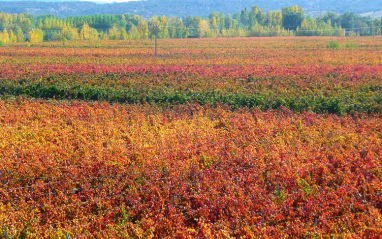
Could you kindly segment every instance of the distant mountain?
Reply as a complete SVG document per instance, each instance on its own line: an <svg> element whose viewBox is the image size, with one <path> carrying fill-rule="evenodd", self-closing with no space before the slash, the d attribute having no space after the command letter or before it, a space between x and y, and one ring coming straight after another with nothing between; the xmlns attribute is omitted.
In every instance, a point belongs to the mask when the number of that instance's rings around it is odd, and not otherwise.
<svg viewBox="0 0 382 239"><path fill-rule="evenodd" d="M118 14L127 13L136 14L148 18L154 15L179 16L187 16L192 15L206 17L212 12L233 13L241 11L245 7L249 8L253 5L257 5L261 8L267 10L281 10L281 7L297 5L305 9L307 14L314 15L318 15L324 12L331 11L339 13L349 12L353 12L358 14L382 11L382 0L369 0L366 4L364 0L341 0L336 1L332 0L257 0L156 0L134 1L119 3L100 4L95 2L59 1L9 1L0 0L0 11L8 13L28 13L34 15L52 14L59 17L76 16L96 14ZM104 0L108 2L114 0Z"/></svg>
<svg viewBox="0 0 382 239"><path fill-rule="evenodd" d="M382 9L381 11L377 11L369 12L361 14L361 16L370 16L374 18L382 18Z"/></svg>

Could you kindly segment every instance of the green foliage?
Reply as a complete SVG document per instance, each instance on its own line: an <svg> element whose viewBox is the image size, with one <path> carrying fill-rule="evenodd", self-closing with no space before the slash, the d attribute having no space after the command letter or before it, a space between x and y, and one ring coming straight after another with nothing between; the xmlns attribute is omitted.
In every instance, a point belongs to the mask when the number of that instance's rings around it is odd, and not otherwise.
<svg viewBox="0 0 382 239"><path fill-rule="evenodd" d="M358 47L358 45L354 43L349 40L348 40L346 44L345 43L345 47L349 49L353 49Z"/></svg>
<svg viewBox="0 0 382 239"><path fill-rule="evenodd" d="M299 6L283 7L281 11L266 11L257 6L253 6L250 8L246 8L232 15L219 12L211 12L207 18L199 16L178 17L154 16L149 20L137 15L127 14L111 14L95 15L60 18L50 15L39 16L35 18L24 14L8 14L0 13L0 34L4 35L2 40L4 44L25 41L24 34L29 34L29 41L40 42L41 37L46 41L78 40L101 39L121 40L132 39L147 39L154 36L161 38L209 37L282 36L333 36L358 35L381 35L381 20L364 17L351 13L345 13L341 15L331 13L327 13L317 18L305 16L305 10ZM355 32L348 31L355 28L359 29ZM159 27L154 29L153 25Z"/></svg>
<svg viewBox="0 0 382 239"><path fill-rule="evenodd" d="M338 49L342 48L342 45L337 41L333 39L327 44L327 46L325 47L332 49Z"/></svg>
<svg viewBox="0 0 382 239"><path fill-rule="evenodd" d="M366 113L382 113L382 93L379 92L380 86L370 86L368 89L363 86L351 93L345 91L341 93L331 93L326 96L312 97L303 93L294 95L281 95L277 92L267 91L255 94L250 94L238 92L224 92L220 90L193 91L185 89L177 89L164 86L153 88L146 86L138 87L134 84L121 88L117 87L73 82L69 83L65 78L59 77L50 77L40 82L26 79L18 81L8 80L4 80L0 82L0 95L17 96L26 96L35 98L64 100L75 99L89 101L102 101L124 103L145 103L163 105L186 104L190 102L196 102L202 105L217 105L222 104L229 105L234 109L245 107L251 108L256 107L262 110L279 109L284 107L296 112L310 111L318 113L328 113L342 115L346 113L351 115L355 112Z"/></svg>
<svg viewBox="0 0 382 239"><path fill-rule="evenodd" d="M120 209L121 209L122 215L122 219L120 223L120 225L122 225L129 221L129 216L125 208L125 205L123 204Z"/></svg>
<svg viewBox="0 0 382 239"><path fill-rule="evenodd" d="M279 184L277 184L276 189L274 192L274 196L276 197L277 201L282 202L284 200L285 200L286 197L284 192L283 191L282 189L281 191Z"/></svg>
<svg viewBox="0 0 382 239"><path fill-rule="evenodd" d="M305 18L305 11L301 8L297 6L292 6L294 7L283 7L282 12L282 23L284 28L290 30L296 30L301 24Z"/></svg>
<svg viewBox="0 0 382 239"><path fill-rule="evenodd" d="M4 45L2 41L0 39L0 47L3 47Z"/></svg>
<svg viewBox="0 0 382 239"><path fill-rule="evenodd" d="M65 37L63 40L63 47L68 47L68 43Z"/></svg>
<svg viewBox="0 0 382 239"><path fill-rule="evenodd" d="M304 192L305 196L309 196L311 194L312 190L310 186L304 179L300 179L298 182L299 186L302 187L302 188Z"/></svg>

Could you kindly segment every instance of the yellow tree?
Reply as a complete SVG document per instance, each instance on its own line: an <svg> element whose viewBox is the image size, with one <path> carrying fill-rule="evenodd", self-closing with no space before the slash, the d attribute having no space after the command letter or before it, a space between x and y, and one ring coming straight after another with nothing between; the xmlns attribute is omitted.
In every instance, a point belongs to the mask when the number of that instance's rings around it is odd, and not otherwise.
<svg viewBox="0 0 382 239"><path fill-rule="evenodd" d="M118 28L117 28L116 24L113 24L113 27L109 29L109 39L114 40L119 40L121 36L121 35Z"/></svg>
<svg viewBox="0 0 382 239"><path fill-rule="evenodd" d="M204 19L201 19L198 25L198 33L199 37L203 37L206 36L206 35L209 31L209 26L208 22Z"/></svg>
<svg viewBox="0 0 382 239"><path fill-rule="evenodd" d="M128 38L130 39L134 39L136 40L140 38L140 34L138 29L137 27L133 25L130 29L128 34Z"/></svg>
<svg viewBox="0 0 382 239"><path fill-rule="evenodd" d="M160 21L157 16L155 16L151 18L149 22L150 28L150 36L151 38L156 37L158 37L160 26L161 25Z"/></svg>
<svg viewBox="0 0 382 239"><path fill-rule="evenodd" d="M17 43L17 37L12 30L10 30L9 35L9 39L10 43Z"/></svg>
<svg viewBox="0 0 382 239"><path fill-rule="evenodd" d="M138 28L140 39L148 39L149 35L148 23L146 22L142 19L141 19L138 25Z"/></svg>
<svg viewBox="0 0 382 239"><path fill-rule="evenodd" d="M32 30L29 34L29 42L32 43L36 43L43 42L43 39L44 35L42 30L40 29L36 29Z"/></svg>
<svg viewBox="0 0 382 239"><path fill-rule="evenodd" d="M214 31L216 37L218 34L218 25L216 17L212 17L211 21L211 25Z"/></svg>
<svg viewBox="0 0 382 239"><path fill-rule="evenodd" d="M8 44L9 42L9 34L7 30L8 29L3 29L5 30L1 33L0 34L0 40L2 43L3 44Z"/></svg>
<svg viewBox="0 0 382 239"><path fill-rule="evenodd" d="M81 29L80 34L80 39L85 40L94 40L99 38L97 30L93 28L89 27L90 26L86 23L84 23Z"/></svg>
<svg viewBox="0 0 382 239"><path fill-rule="evenodd" d="M61 34L61 39L70 40L75 40L79 39L78 29L77 28L73 28L69 26L66 26L62 29Z"/></svg>
<svg viewBox="0 0 382 239"><path fill-rule="evenodd" d="M159 16L160 25L159 34L159 38L169 38L168 24L168 20L166 16L161 16L160 18Z"/></svg>
<svg viewBox="0 0 382 239"><path fill-rule="evenodd" d="M128 34L124 28L123 27L120 31L120 38L121 40L125 40L128 39Z"/></svg>

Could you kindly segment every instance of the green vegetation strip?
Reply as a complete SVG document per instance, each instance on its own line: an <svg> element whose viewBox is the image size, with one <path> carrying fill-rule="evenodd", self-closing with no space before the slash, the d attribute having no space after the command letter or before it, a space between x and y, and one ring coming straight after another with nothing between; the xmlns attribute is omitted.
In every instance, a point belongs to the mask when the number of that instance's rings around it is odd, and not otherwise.
<svg viewBox="0 0 382 239"><path fill-rule="evenodd" d="M301 92L301 94L285 94L283 95L273 91L266 91L253 94L242 92L224 92L219 89L215 90L197 91L186 89L163 87L152 89L146 87L126 86L121 89L117 89L113 87L86 84L55 82L52 83L42 82L37 83L32 81L24 80L17 81L13 80L2 80L0 83L0 94L2 98L21 96L44 99L71 100L100 101L104 101L112 103L143 103L164 105L173 104L184 104L188 102L196 102L203 105L207 104L211 105L226 104L231 106L235 109L245 107L257 107L262 110L275 109L279 109L283 106L293 111L299 112L306 111L312 111L317 113L352 114L355 112L373 114L382 114L382 92L378 90L374 91L370 91L370 87L360 86L350 91L349 89L338 92L325 93L312 95L307 92Z"/></svg>

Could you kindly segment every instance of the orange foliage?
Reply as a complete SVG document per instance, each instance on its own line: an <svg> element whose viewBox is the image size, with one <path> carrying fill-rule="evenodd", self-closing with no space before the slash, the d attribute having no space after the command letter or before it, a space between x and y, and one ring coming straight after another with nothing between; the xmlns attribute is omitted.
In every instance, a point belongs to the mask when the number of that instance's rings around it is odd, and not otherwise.
<svg viewBox="0 0 382 239"><path fill-rule="evenodd" d="M242 109L234 112L223 107L212 108L195 105L177 106L171 109L140 105L124 105L101 103L28 101L0 101L0 154L1 160L0 225L7 225L10 235L20 235L24 229L31 237L46 238L59 237L68 231L72 236L87 237L176 237L183 238L206 237L279 237L286 235L293 237L310 237L325 235L349 237L357 236L374 237L380 235L382 201L381 190L382 121L380 117L320 115L309 113L296 114L287 110L262 112L257 110Z"/></svg>

